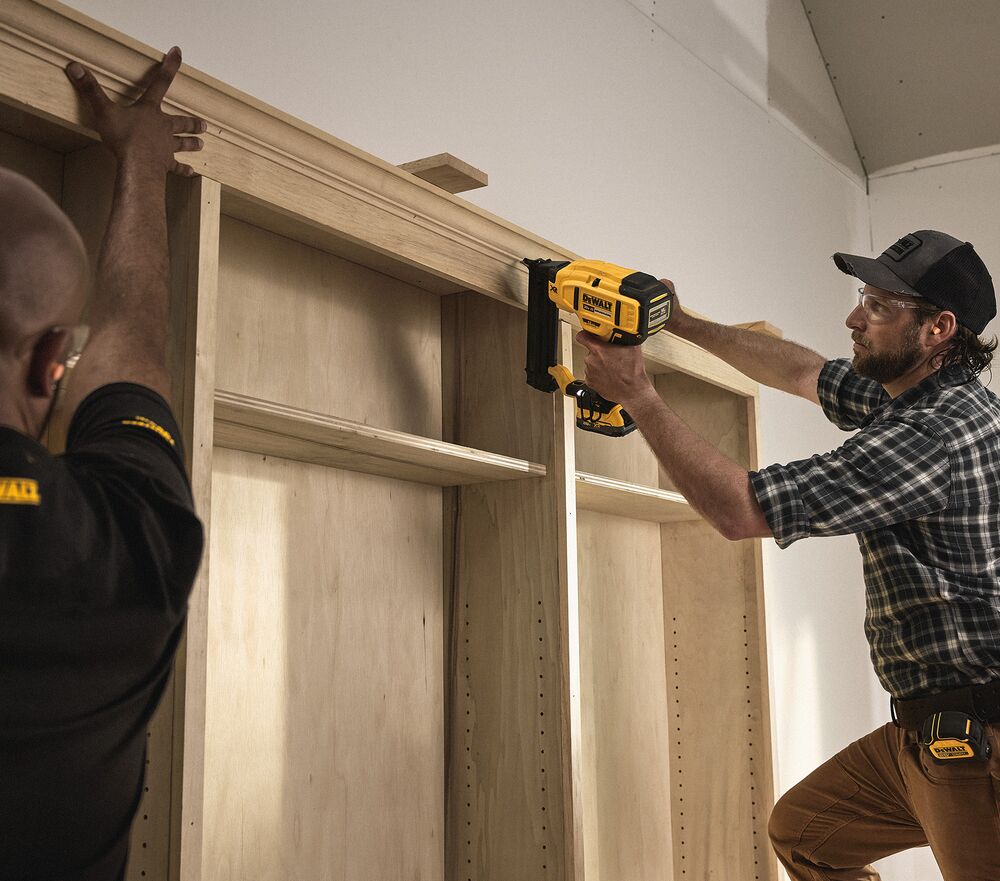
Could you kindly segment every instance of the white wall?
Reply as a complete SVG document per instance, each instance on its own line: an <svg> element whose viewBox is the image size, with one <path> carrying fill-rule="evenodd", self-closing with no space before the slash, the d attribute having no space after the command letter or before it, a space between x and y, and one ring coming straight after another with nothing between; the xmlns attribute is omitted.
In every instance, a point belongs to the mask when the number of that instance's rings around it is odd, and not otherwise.
<svg viewBox="0 0 1000 881"><path fill-rule="evenodd" d="M914 167L889 169L872 176L870 183L872 234L877 249L886 247L906 232L924 228L939 229L974 244L993 276L995 286L1000 286L1000 144L992 148L933 157ZM1000 333L1000 326L995 319L985 330L986 337ZM990 387L998 388L995 380Z"/></svg>
<svg viewBox="0 0 1000 881"><path fill-rule="evenodd" d="M397 0L388 4L323 0L294 3L178 0L69 0L80 10L156 47L183 46L188 63L396 164L447 150L490 174L489 188L469 194L470 200L577 252L673 277L685 304L727 323L766 319L783 328L785 335L833 357L850 353L850 336L842 323L852 304L853 285L828 259L835 250L870 253L869 210L862 170L799 0ZM871 671L862 626L864 602L859 556L853 537L799 543L783 553L769 542L764 553L779 794L839 749L888 718L886 703ZM764 390L762 397L762 464L802 457L837 446L843 437L811 404Z"/></svg>
<svg viewBox="0 0 1000 881"><path fill-rule="evenodd" d="M994 148L940 156L925 160L916 167L889 169L872 176L870 183L872 235L876 250L882 250L907 232L928 228L941 230L972 243L993 275L995 285L1000 282L1000 146ZM900 855L892 859L891 864L900 878L940 879L932 859L925 851L916 856ZM1000 333L1000 323L995 319L985 330L986 337ZM998 370L990 385L996 392L1000 387L1000 361Z"/></svg>

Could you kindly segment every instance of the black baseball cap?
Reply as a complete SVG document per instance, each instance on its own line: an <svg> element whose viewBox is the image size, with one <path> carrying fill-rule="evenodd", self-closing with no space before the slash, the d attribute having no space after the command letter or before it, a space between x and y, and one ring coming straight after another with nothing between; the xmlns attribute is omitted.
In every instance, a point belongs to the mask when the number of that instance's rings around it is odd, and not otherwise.
<svg viewBox="0 0 1000 881"><path fill-rule="evenodd" d="M995 293L990 274L971 244L936 230L918 230L903 237L876 258L840 253L833 254L833 261L841 271L877 288L923 298L939 308L953 312L960 323L978 335L997 312Z"/></svg>

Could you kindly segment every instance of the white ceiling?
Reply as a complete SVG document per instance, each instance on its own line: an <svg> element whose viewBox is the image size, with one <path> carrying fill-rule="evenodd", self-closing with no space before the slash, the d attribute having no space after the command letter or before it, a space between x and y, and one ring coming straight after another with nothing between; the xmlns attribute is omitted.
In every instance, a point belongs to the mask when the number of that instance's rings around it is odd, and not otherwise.
<svg viewBox="0 0 1000 881"><path fill-rule="evenodd" d="M940 154L1000 144L1000 0L802 0L866 171L870 174L882 169Z"/></svg>

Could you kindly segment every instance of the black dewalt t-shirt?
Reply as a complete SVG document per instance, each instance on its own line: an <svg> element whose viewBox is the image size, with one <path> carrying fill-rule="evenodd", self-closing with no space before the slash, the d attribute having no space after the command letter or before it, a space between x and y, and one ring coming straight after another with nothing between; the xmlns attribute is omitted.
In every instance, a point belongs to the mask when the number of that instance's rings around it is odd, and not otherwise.
<svg viewBox="0 0 1000 881"><path fill-rule="evenodd" d="M139 385L115 384L99 388L79 406L70 428L66 454L54 458L40 444L12 429L0 427L0 881L109 881L123 876L129 829L142 789L147 724L163 692L186 613L187 601L202 554L203 532L194 512L176 424L163 397Z"/></svg>

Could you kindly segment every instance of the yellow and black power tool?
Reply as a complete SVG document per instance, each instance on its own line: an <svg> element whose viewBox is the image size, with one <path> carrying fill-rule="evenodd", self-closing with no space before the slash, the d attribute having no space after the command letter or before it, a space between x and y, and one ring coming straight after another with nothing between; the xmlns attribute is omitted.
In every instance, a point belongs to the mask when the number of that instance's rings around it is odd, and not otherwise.
<svg viewBox="0 0 1000 881"><path fill-rule="evenodd" d="M568 368L558 363L558 309L577 314L583 328L606 342L625 345L638 345L662 329L671 316L673 292L653 276L605 262L588 260L558 261L524 258L529 270L527 356L526 372L528 384L541 391L552 392L558 389L576 400L577 427L617 438L635 429L635 423L619 404L607 400L580 380L576 380Z"/></svg>

